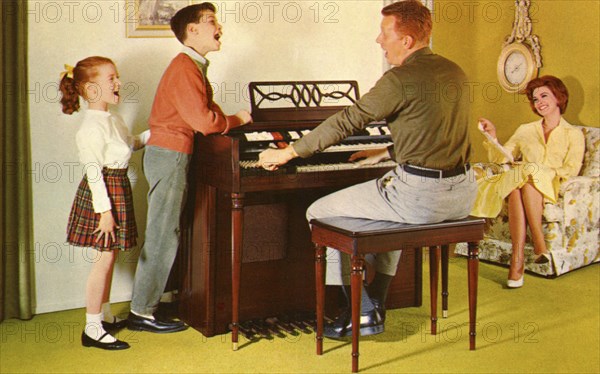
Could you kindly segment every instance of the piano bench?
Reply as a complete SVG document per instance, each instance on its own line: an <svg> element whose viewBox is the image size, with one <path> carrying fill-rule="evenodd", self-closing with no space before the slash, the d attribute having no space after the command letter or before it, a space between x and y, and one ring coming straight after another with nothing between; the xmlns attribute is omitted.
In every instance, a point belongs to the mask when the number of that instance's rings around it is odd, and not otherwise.
<svg viewBox="0 0 600 374"><path fill-rule="evenodd" d="M323 328L325 292L325 247L331 247L350 255L352 267L351 277L352 331L352 372L358 372L359 342L359 329L355 328L360 322L361 287L363 279L364 255L370 253L382 253L400 249L404 251L417 249L423 247L429 247L430 260L431 334L436 335L437 325L437 312L438 270L441 251L442 263L442 301L443 317L447 317L449 244L467 242L469 251L468 260L469 336L470 350L475 350L475 333L478 275L478 243L483 237L485 219L471 217L454 221L449 221L433 224L405 224L393 222L341 217L328 218L311 220L312 234L311 239L316 248L316 279L317 355L323 355Z"/></svg>

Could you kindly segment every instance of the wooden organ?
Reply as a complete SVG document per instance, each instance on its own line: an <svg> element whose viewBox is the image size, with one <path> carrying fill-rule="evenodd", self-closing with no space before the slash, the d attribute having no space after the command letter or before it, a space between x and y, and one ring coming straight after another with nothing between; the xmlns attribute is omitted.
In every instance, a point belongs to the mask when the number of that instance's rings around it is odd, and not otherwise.
<svg viewBox="0 0 600 374"><path fill-rule="evenodd" d="M356 81L252 82L249 87L253 123L239 128L226 135L196 136L193 160L190 169L190 185L187 217L179 256L180 270L180 317L187 323L207 336L233 331L234 350L237 344L237 322L244 320L315 310L315 289L314 250L305 213L309 205L320 197L345 187L379 177L395 165L392 161L361 168L347 162L350 153L371 147L382 148L392 143L386 123L372 123L363 131L307 159L296 159L272 173L257 167L258 154L268 147L282 147L294 142L327 118L360 98ZM402 256L398 272L388 296L387 307L392 308L421 305L421 256L412 252Z"/></svg>

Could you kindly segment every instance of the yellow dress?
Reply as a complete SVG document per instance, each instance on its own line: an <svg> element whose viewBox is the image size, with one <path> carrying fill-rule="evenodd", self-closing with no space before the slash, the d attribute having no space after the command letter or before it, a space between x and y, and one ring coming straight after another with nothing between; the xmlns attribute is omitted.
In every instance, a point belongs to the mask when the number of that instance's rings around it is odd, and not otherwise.
<svg viewBox="0 0 600 374"><path fill-rule="evenodd" d="M495 217L500 213L504 199L514 190L520 188L530 181L535 187L549 202L556 203L561 180L578 174L582 164L585 147L584 135L581 130L571 125L562 117L559 124L551 133L546 143L542 127L542 120L521 125L504 146L519 162L513 165L504 165L504 171L497 175L480 177L477 181L478 185L478 195L471 215L481 217ZM483 143L487 150L490 162L501 164L507 162L507 158L487 141Z"/></svg>

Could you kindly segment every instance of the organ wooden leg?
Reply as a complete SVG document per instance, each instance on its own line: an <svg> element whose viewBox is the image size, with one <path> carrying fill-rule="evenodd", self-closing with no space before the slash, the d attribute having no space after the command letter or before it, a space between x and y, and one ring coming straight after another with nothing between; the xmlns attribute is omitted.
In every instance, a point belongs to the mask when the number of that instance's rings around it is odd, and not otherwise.
<svg viewBox="0 0 600 374"><path fill-rule="evenodd" d="M241 268L242 249L243 219L244 197L244 193L231 193L232 205L232 223L231 221L232 238L231 242L232 246L232 336L233 350L238 350L239 296Z"/></svg>

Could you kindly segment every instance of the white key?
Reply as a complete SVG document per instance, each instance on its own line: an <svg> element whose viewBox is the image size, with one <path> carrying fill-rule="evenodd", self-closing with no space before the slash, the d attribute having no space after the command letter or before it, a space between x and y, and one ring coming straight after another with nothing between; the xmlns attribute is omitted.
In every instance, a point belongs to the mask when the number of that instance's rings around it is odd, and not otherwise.
<svg viewBox="0 0 600 374"><path fill-rule="evenodd" d="M383 142L379 143L372 143L350 144L340 144L331 146L326 149L322 151L324 153L339 152L355 152L365 150L385 148L393 144L392 142Z"/></svg>
<svg viewBox="0 0 600 374"><path fill-rule="evenodd" d="M381 135L381 133L377 127L367 127L366 129L369 133L369 135L373 136L377 136Z"/></svg>
<svg viewBox="0 0 600 374"><path fill-rule="evenodd" d="M260 140L274 140L274 136L269 132L268 132L265 131L260 133Z"/></svg>
<svg viewBox="0 0 600 374"><path fill-rule="evenodd" d="M243 169L258 168L259 166L257 161L245 160L247 161L240 161L239 163L241 168Z"/></svg>
<svg viewBox="0 0 600 374"><path fill-rule="evenodd" d="M246 138L247 141L254 141L258 140L257 137L257 133L255 132L249 132L251 133L246 133L244 134Z"/></svg>
<svg viewBox="0 0 600 374"><path fill-rule="evenodd" d="M356 163L347 163L325 164L312 165L298 166L296 171L300 173L315 172L338 171L355 169L370 168L393 167L397 165L395 161L389 160L375 164L371 165L360 165Z"/></svg>

